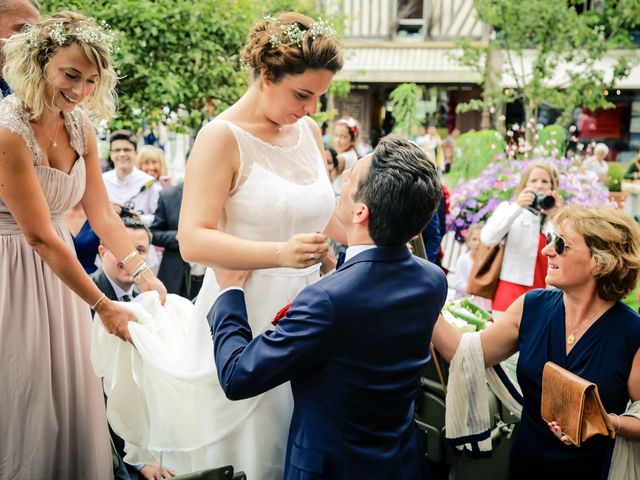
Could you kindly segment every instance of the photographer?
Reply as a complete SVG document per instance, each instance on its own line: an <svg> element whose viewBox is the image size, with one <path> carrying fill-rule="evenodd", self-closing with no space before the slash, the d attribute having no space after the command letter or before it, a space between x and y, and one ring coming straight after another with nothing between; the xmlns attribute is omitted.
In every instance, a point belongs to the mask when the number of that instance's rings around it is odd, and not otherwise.
<svg viewBox="0 0 640 480"><path fill-rule="evenodd" d="M487 222L481 233L481 243L492 247L505 239L505 248L498 286L492 302L493 312L503 312L519 297L527 291L537 288L546 288L547 259L540 253L546 244L545 234L554 231L550 220L563 202L556 190L558 186L558 172L552 164L536 162L529 165L525 170L511 200L501 203Z"/></svg>

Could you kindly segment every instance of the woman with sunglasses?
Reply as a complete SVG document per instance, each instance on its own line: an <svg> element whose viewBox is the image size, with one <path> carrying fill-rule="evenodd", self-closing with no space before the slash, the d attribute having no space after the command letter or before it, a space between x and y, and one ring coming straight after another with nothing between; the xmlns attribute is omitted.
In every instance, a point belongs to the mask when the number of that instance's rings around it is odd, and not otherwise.
<svg viewBox="0 0 640 480"><path fill-rule="evenodd" d="M621 210L570 205L560 210L554 219L558 233L546 235L548 243L541 252L548 260L546 283L557 288L533 290L519 297L493 325L479 334L486 368L492 367L518 351L517 376L524 400L521 419L512 443L510 459L510 478L517 479L555 478L589 480L608 478L638 478L633 476L623 476L615 469L623 465L611 461L612 440L608 437L597 435L584 442L580 448L574 447L560 425L545 422L541 416L541 383L544 364L551 361L597 385L602 402L618 435L629 442L633 449L638 450L640 439L640 316L621 301L635 286L640 275L640 231L637 224ZM441 318L436 325L433 336L435 346L445 358L451 360L462 336ZM634 402L624 415L629 400Z"/></svg>
<svg viewBox="0 0 640 480"><path fill-rule="evenodd" d="M541 252L545 245L546 234L554 230L550 220L562 203L562 198L556 191L558 184L558 173L554 166L548 163L534 162L526 167L512 199L501 203L486 223L481 234L481 243L491 247L505 240L505 247L499 282L492 303L492 311L503 312L520 296L531 289L546 287L545 278L548 262ZM546 198L548 203L539 204L538 198Z"/></svg>

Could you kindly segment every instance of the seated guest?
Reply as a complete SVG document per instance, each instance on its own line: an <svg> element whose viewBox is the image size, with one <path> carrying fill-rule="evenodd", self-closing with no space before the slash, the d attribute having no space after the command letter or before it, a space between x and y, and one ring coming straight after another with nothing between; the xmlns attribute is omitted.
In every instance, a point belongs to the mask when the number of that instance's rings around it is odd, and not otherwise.
<svg viewBox="0 0 640 480"><path fill-rule="evenodd" d="M145 225L150 226L153 220L153 215L157 207L158 196L162 188L157 182L155 178L135 167L134 162L136 157L137 139L128 130L120 130L112 133L110 139L110 149L109 156L114 165L114 169L103 173L103 179L109 198L118 214L122 208L128 209L139 215Z"/></svg>
<svg viewBox="0 0 640 480"><path fill-rule="evenodd" d="M470 274L475 260L481 244L480 237L482 226L478 223L470 227L465 236L465 243L469 250L461 255L456 262L453 283L453 287L455 291L455 299L468 297L467 288ZM474 296L473 301L476 305L486 310L491 310L491 300L485 298Z"/></svg>
<svg viewBox="0 0 640 480"><path fill-rule="evenodd" d="M244 296L243 286L249 273L215 270L222 291L208 316L213 336L215 358L220 384L228 398L236 400L258 395L290 380L294 403L286 457L284 479L321 478L336 480L366 479L429 479L426 461L413 419L413 401L419 387L421 373L430 356L428 347L433 325L444 302L447 290L445 276L440 268L411 254L405 244L422 231L436 209L442 193L435 168L418 146L404 139L389 138L382 141L371 155L364 157L343 173L343 184L335 215L346 230L348 245L345 262L333 273L302 290L274 331L267 331L253 339L247 317Z"/></svg>
<svg viewBox="0 0 640 480"><path fill-rule="evenodd" d="M600 397L618 436L616 451L638 450L640 439L640 316L621 301L635 286L640 275L640 231L638 225L620 210L609 208L589 208L572 204L560 210L554 219L556 233L547 233L547 243L542 252L548 259L546 283L557 288L532 290L519 297L492 326L476 334L466 334L462 343L460 334L441 317L436 324L433 337L434 346L448 360L460 354L465 362L468 344L475 348L468 351L470 357L477 353L485 358L482 369L492 367L519 351L517 375L523 398L522 416L512 442L510 458L510 479L547 479L598 480L606 478L637 478L634 473L625 474L626 462L612 462L612 439L598 434L587 440L578 449L570 445L570 439L563 433L563 425L554 421L547 423L541 416L541 384L543 368L546 362L551 361L598 386ZM625 413L629 401L635 402Z"/></svg>
<svg viewBox="0 0 640 480"><path fill-rule="evenodd" d="M138 288L133 278L111 252L104 245L99 245L99 253L101 260L101 267L92 275L92 279L97 286L110 300L117 301L129 302L140 293ZM169 470L160 468L158 464L136 465L130 465L123 462L124 452L124 441L109 427L112 440L119 457L118 467L114 471L115 479L120 480L126 480L167 478L174 476ZM131 217L123 217L123 222L130 240L142 259L146 260L150 246L151 234L147 227L138 219Z"/></svg>
<svg viewBox="0 0 640 480"><path fill-rule="evenodd" d="M592 171L602 182L605 178L608 171L608 165L605 159L609 153L609 149L605 143L599 143L594 146L593 155L586 158L583 163L581 170L586 171Z"/></svg>
<svg viewBox="0 0 640 480"><path fill-rule="evenodd" d="M624 176L625 179L636 180L640 178L640 146L636 150L637 155L630 163L628 168Z"/></svg>

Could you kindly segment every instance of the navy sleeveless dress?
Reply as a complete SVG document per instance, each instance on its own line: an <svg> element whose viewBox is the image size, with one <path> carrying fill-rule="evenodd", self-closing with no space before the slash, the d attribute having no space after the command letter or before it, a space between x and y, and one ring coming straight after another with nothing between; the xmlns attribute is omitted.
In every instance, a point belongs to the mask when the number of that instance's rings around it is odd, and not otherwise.
<svg viewBox="0 0 640 480"><path fill-rule="evenodd" d="M604 407L607 412L622 414L625 410L629 399L627 384L634 356L640 347L640 316L621 302L617 302L594 323L578 341L567 356L565 348L565 314L562 291L557 289L532 290L526 294L519 334L519 359L517 369L518 380L523 392L524 402L521 421L515 433L510 456L510 478L521 480L535 479L592 480L606 479L614 441L605 436L594 436L579 447L564 445L553 435L541 415L542 370L546 361L552 361L579 376L597 384Z"/></svg>

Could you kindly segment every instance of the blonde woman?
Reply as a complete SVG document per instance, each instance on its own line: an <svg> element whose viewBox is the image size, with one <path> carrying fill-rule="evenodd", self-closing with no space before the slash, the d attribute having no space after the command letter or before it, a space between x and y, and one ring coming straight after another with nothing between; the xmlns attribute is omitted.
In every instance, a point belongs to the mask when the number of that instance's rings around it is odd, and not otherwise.
<svg viewBox="0 0 640 480"><path fill-rule="evenodd" d="M121 222L110 206L101 177L96 137L92 125L81 107L106 119L114 113L116 75L111 60L111 35L87 17L64 11L11 37L5 44L3 77L14 93L0 103L0 284L0 412L0 478L75 478L112 479L112 461L101 384L91 369L90 351L91 307L97 312L108 331L129 342L128 324L132 314L105 298L78 262L63 217L66 210L80 202L94 230L134 277L143 290L156 289L164 300L165 290L134 249Z"/></svg>
<svg viewBox="0 0 640 480"><path fill-rule="evenodd" d="M499 283L492 302L492 310L502 313L521 295L527 291L536 288L544 288L547 265L547 261L541 252L545 245L545 235L554 229L550 220L562 203L562 197L557 193L558 181L558 172L552 164L541 162L533 162L526 167L512 199L501 203L486 223L481 233L481 242L488 246L493 246L505 239L505 248Z"/></svg>
<svg viewBox="0 0 640 480"><path fill-rule="evenodd" d="M172 185L170 179L167 175L167 168L163 150L157 147L150 145L144 145L138 152L136 159L136 167L140 170L155 178L158 183L164 188Z"/></svg>

